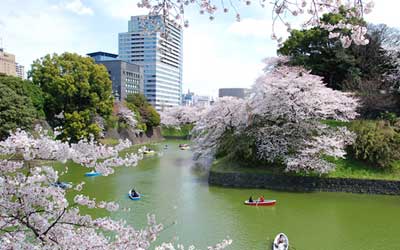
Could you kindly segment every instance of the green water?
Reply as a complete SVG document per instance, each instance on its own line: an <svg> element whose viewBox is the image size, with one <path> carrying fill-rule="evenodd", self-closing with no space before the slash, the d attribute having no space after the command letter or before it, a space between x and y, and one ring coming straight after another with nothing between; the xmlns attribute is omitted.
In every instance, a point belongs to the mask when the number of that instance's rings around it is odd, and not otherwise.
<svg viewBox="0 0 400 250"><path fill-rule="evenodd" d="M233 241L232 250L261 250L271 249L269 242L278 232L286 232L294 250L379 250L400 249L400 196L361 195L338 193L292 193L253 189L232 189L208 186L206 177L192 169L191 151L180 151L177 145L183 141L167 141L154 147L165 153L161 156L146 157L137 167L119 168L115 174L107 177L84 177L85 168L79 167L70 167L70 173L62 179L76 183L83 180L87 183L83 192L100 200L115 200L124 208L131 208L131 212L121 210L112 214L96 209L96 216L110 216L116 219L123 218L129 223L140 227L146 224L146 213L154 213L166 227L159 239L165 241L175 241L188 245L193 244L203 249L229 236ZM250 196L256 197L260 195L278 200L275 207L245 207L242 202ZM127 196L128 190L133 186L144 195L140 201L131 201ZM162 149L164 144L170 145L166 151Z"/></svg>

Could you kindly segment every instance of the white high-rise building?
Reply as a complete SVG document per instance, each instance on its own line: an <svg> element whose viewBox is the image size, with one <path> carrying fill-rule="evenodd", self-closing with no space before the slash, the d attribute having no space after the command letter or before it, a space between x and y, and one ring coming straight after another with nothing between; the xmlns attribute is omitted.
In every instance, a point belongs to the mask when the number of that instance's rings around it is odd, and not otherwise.
<svg viewBox="0 0 400 250"><path fill-rule="evenodd" d="M119 59L144 66L144 93L149 102L158 110L162 110L165 107L169 107L176 106L181 104L182 85L182 29L171 22L163 20L162 16L133 16L128 23L128 32L119 34ZM166 38L162 35L167 33Z"/></svg>
<svg viewBox="0 0 400 250"><path fill-rule="evenodd" d="M18 77L24 80L25 78L26 80L25 76L25 73L24 66L17 63L16 64L16 73L17 77Z"/></svg>

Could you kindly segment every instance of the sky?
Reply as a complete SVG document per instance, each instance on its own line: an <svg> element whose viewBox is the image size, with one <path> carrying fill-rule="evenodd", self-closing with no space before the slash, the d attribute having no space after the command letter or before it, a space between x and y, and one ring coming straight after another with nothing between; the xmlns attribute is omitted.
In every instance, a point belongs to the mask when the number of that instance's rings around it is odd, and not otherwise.
<svg viewBox="0 0 400 250"><path fill-rule="evenodd" d="M118 54L118 33L127 31L129 16L146 14L146 10L136 7L138 0L0 0L0 42L6 51L16 55L16 60L28 70L33 61L50 53L74 52L83 55L91 52L102 51ZM190 22L190 27L184 30L183 41L183 87L184 93L189 89L197 94L216 96L218 88L235 87L250 87L261 73L263 66L262 60L267 57L276 56L277 43L270 39L271 33L271 5L263 9L258 4L254 3L248 7L238 4L238 8L242 18L241 22L236 22L234 13L217 14L214 21L209 21L208 16L199 15L196 8L189 9L185 16ZM390 26L400 28L398 13L400 6L400 1L390 0L375 0L375 7L372 13L364 17L368 22L377 23L384 23ZM280 35L287 35L284 30L278 27ZM301 17L297 20L290 20L296 23L301 23Z"/></svg>

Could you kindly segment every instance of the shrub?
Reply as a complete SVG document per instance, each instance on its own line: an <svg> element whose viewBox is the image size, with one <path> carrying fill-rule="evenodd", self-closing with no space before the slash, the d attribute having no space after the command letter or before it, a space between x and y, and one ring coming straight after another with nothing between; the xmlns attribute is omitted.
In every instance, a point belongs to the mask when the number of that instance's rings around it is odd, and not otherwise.
<svg viewBox="0 0 400 250"><path fill-rule="evenodd" d="M127 107L133 111L137 116L139 123L146 126L144 130L148 128L155 127L160 125L160 116L156 110L155 111L154 107L149 104L144 95L140 94L129 94L126 99L127 105ZM138 118L141 117L141 119Z"/></svg>
<svg viewBox="0 0 400 250"><path fill-rule="evenodd" d="M393 167L394 163L400 159L400 134L397 130L397 128L384 121L354 121L349 128L357 134L357 139L350 149L355 158L365 161L374 166L385 169L389 169Z"/></svg>
<svg viewBox="0 0 400 250"><path fill-rule="evenodd" d="M263 162L259 161L257 157L256 147L255 142L255 138L246 134L237 134L232 131L227 130L224 134L216 153L216 158L220 158L225 157L230 160L240 162L244 166L256 166L263 165Z"/></svg>
<svg viewBox="0 0 400 250"><path fill-rule="evenodd" d="M110 115L106 120L105 123L106 121L106 127L107 131L109 129L114 129L118 128L118 117L114 115Z"/></svg>

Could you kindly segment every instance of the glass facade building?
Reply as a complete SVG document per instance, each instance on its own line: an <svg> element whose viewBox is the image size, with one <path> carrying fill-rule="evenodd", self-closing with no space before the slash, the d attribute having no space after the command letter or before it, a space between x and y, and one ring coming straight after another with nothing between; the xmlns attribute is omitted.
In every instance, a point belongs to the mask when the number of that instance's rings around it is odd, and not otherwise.
<svg viewBox="0 0 400 250"><path fill-rule="evenodd" d="M147 99L157 110L161 110L165 107L169 107L176 106L181 104L182 85L182 29L168 21L164 21L160 16L133 16L128 23L128 32L119 34L119 59L132 63L142 65L144 69L144 93ZM166 37L162 34L169 33Z"/></svg>

